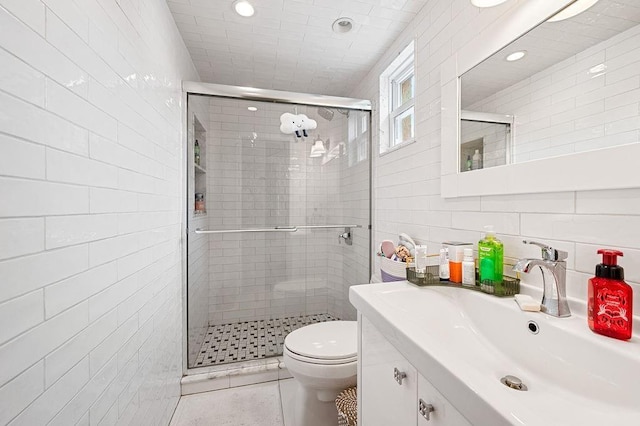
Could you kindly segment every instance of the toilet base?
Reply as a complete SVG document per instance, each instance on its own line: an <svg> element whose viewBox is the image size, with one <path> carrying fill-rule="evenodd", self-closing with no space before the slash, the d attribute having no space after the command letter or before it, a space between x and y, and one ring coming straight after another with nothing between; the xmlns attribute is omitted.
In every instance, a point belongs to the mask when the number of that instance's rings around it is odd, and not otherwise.
<svg viewBox="0 0 640 426"><path fill-rule="evenodd" d="M340 391L321 390L323 399L330 399L327 401L321 401L318 397L318 391L313 389L305 388L297 382L297 391L295 399L295 409L294 426L324 426L337 424L338 418L338 414L335 403L335 399Z"/></svg>

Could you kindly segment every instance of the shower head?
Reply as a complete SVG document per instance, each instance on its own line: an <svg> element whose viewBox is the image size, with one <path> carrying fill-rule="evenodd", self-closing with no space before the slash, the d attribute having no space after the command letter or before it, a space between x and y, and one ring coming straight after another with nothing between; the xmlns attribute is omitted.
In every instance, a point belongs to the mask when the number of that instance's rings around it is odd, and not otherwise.
<svg viewBox="0 0 640 426"><path fill-rule="evenodd" d="M334 110L325 107L318 107L317 111L320 116L325 119L329 121L333 120L334 114ZM339 113L348 117L349 115L349 110L342 109L336 108L335 110L338 111Z"/></svg>
<svg viewBox="0 0 640 426"><path fill-rule="evenodd" d="M333 120L334 113L332 110L324 107L318 107L317 111L320 116L325 119L329 121Z"/></svg>

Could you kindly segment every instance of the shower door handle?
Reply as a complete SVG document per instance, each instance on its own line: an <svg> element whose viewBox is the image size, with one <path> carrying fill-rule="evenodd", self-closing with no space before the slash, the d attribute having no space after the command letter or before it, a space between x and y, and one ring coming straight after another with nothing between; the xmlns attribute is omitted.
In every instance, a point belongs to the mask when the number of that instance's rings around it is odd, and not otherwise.
<svg viewBox="0 0 640 426"><path fill-rule="evenodd" d="M350 227L345 227L343 233L339 235L338 240L338 241L340 245L343 239L347 245L352 245L353 243Z"/></svg>

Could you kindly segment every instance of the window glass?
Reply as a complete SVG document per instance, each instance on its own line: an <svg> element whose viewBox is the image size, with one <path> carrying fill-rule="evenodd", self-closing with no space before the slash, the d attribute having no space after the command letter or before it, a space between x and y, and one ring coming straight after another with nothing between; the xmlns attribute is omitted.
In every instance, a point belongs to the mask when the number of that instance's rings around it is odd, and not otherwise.
<svg viewBox="0 0 640 426"><path fill-rule="evenodd" d="M412 41L380 76L380 154L403 144L415 141L415 83L414 44Z"/></svg>

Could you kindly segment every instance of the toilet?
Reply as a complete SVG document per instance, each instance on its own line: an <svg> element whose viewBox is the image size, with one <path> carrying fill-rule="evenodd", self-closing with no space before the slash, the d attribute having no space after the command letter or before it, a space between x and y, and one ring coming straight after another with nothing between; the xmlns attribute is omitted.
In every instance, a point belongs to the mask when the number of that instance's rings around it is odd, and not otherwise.
<svg viewBox="0 0 640 426"><path fill-rule="evenodd" d="M330 321L306 326L296 330L287 335L284 342L283 356L285 365L298 384L295 402L295 426L324 426L338 423L335 402L338 393L345 389L356 385L357 363L357 321Z"/></svg>

